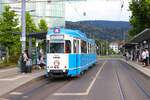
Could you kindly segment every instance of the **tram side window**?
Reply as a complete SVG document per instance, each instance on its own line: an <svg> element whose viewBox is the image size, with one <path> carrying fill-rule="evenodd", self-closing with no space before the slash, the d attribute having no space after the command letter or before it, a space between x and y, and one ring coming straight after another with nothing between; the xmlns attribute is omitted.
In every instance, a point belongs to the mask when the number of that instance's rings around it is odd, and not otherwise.
<svg viewBox="0 0 150 100"><path fill-rule="evenodd" d="M95 52L93 53L96 53L96 44L94 47Z"/></svg>
<svg viewBox="0 0 150 100"><path fill-rule="evenodd" d="M89 47L90 50L89 51L91 55L91 43Z"/></svg>
<svg viewBox="0 0 150 100"><path fill-rule="evenodd" d="M79 40L74 40L73 43L74 53L79 53Z"/></svg>
<svg viewBox="0 0 150 100"><path fill-rule="evenodd" d="M92 44L91 46L91 51L92 55L94 53L94 49Z"/></svg>
<svg viewBox="0 0 150 100"><path fill-rule="evenodd" d="M87 53L87 43L85 41L81 41L81 53Z"/></svg>
<svg viewBox="0 0 150 100"><path fill-rule="evenodd" d="M66 40L65 43L65 53L71 53L71 44L70 40Z"/></svg>
<svg viewBox="0 0 150 100"><path fill-rule="evenodd" d="M49 46L50 48L49 39L46 44L46 49L47 53L50 53L50 50Z"/></svg>
<svg viewBox="0 0 150 100"><path fill-rule="evenodd" d="M90 43L88 43L88 54L90 54Z"/></svg>

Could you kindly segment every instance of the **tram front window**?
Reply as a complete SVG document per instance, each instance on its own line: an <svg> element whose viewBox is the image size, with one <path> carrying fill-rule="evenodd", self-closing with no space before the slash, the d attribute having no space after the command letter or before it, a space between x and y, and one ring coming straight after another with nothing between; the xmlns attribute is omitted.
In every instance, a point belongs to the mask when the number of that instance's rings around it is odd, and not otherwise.
<svg viewBox="0 0 150 100"><path fill-rule="evenodd" d="M50 43L50 53L64 53L64 43Z"/></svg>

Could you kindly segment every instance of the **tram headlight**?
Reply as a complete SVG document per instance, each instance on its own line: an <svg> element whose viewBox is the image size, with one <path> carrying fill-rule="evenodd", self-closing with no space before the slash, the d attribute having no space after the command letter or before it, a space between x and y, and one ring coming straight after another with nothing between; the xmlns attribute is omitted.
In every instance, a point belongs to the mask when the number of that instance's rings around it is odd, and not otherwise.
<svg viewBox="0 0 150 100"><path fill-rule="evenodd" d="M66 69L67 67L68 66L63 67Z"/></svg>

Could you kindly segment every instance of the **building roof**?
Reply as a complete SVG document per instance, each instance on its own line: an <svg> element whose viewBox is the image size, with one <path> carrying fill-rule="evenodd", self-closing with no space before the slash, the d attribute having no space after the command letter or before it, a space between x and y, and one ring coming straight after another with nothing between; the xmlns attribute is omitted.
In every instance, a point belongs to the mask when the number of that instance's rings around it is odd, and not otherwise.
<svg viewBox="0 0 150 100"><path fill-rule="evenodd" d="M128 48L135 46L137 43L125 43L123 46L123 47Z"/></svg>
<svg viewBox="0 0 150 100"><path fill-rule="evenodd" d="M146 29L140 33L132 38L129 42L132 43L138 43L143 41L148 40L150 39L150 29Z"/></svg>
<svg viewBox="0 0 150 100"><path fill-rule="evenodd" d="M46 39L46 36L47 32L34 32L36 33L32 33L26 36L33 38L40 39Z"/></svg>

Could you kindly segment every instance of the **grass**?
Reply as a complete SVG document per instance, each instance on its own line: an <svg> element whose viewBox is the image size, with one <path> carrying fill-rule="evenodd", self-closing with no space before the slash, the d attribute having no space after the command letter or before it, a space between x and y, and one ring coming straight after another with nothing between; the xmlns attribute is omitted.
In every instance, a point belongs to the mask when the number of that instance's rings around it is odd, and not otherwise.
<svg viewBox="0 0 150 100"><path fill-rule="evenodd" d="M119 55L108 55L104 56L98 56L98 58L121 58L123 56Z"/></svg>

